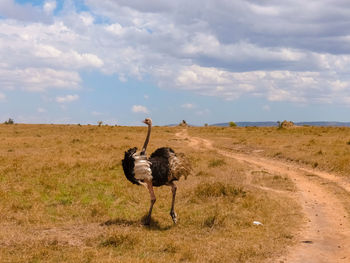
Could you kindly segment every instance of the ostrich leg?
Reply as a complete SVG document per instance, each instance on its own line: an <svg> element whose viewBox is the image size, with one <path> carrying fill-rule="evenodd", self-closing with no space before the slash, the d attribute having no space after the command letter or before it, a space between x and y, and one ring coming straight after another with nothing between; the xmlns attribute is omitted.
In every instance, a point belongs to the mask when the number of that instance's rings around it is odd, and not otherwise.
<svg viewBox="0 0 350 263"><path fill-rule="evenodd" d="M174 211L175 199L177 187L172 181L169 185L171 186L172 194L172 202L170 214L175 225L177 222L177 217L175 212Z"/></svg>
<svg viewBox="0 0 350 263"><path fill-rule="evenodd" d="M149 225L150 223L152 210L153 206L156 201L156 198L154 193L153 186L151 181L147 181L146 184L147 182L147 187L149 191L151 199L151 203L148 215L145 221L145 225Z"/></svg>

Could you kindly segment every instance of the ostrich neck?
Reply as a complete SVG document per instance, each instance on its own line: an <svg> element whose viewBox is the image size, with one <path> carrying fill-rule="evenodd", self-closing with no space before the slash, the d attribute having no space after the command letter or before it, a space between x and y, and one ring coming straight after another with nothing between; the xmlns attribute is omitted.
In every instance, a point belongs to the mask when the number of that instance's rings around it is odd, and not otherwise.
<svg viewBox="0 0 350 263"><path fill-rule="evenodd" d="M146 151L147 146L149 141L151 130L151 125L148 125L148 131L143 147L141 153L141 155L144 155Z"/></svg>

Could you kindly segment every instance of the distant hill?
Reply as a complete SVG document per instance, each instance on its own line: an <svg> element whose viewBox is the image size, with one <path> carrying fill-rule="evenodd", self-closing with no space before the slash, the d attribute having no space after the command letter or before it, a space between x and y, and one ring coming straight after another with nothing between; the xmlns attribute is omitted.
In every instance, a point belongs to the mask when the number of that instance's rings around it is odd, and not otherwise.
<svg viewBox="0 0 350 263"><path fill-rule="evenodd" d="M321 121L319 122L295 122L294 124L298 126L302 126L306 125L311 126L337 126L335 127L343 126L350 127L350 122L335 122ZM267 122L234 122L240 127L269 127L278 126L278 122L269 121L265 121ZM211 126L229 127L229 122L225 123L218 123L210 125Z"/></svg>
<svg viewBox="0 0 350 263"><path fill-rule="evenodd" d="M300 126L304 125L317 126L335 126L339 127L343 126L350 127L350 122L328 122L324 121L326 122L300 122L296 123L296 125L300 125Z"/></svg>

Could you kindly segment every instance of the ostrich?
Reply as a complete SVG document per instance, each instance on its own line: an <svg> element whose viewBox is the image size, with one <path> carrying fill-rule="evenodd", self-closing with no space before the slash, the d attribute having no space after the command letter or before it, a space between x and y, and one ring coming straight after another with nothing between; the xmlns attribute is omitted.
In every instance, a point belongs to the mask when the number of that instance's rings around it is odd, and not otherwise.
<svg viewBox="0 0 350 263"><path fill-rule="evenodd" d="M183 154L176 154L171 148L167 147L158 148L156 151L151 154L150 158L147 158L146 151L151 132L152 122L151 118L147 118L142 122L148 125L148 132L144 144L140 153L137 153L137 147L131 148L126 152L122 163L124 173L127 179L134 184L143 185L147 188L150 194L151 202L148 214L145 220L145 226L150 224L152 209L156 199L153 188L153 186L158 187L164 185L170 186L172 191L172 201L170 215L175 225L178 219L174 210L175 200L177 187L174 182L178 180L183 174L186 179L191 170L188 161L185 159Z"/></svg>

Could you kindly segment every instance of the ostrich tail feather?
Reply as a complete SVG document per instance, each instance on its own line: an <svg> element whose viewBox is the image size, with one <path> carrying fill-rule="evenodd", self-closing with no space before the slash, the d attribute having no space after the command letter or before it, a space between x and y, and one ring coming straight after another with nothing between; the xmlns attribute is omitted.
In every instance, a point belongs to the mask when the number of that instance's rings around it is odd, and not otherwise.
<svg viewBox="0 0 350 263"><path fill-rule="evenodd" d="M179 180L180 176L184 176L186 180L189 174L190 175L192 171L192 168L189 161L185 156L183 153L171 153L169 159L170 176L172 180L168 180L170 181L175 180Z"/></svg>

